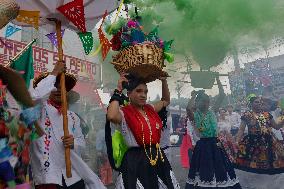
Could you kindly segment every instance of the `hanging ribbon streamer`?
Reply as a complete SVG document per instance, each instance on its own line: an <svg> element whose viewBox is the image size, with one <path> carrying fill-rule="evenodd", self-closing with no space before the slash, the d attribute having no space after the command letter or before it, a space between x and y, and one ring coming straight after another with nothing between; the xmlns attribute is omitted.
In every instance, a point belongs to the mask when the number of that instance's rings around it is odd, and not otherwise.
<svg viewBox="0 0 284 189"><path fill-rule="evenodd" d="M102 57L104 61L111 47L111 45L109 41L103 32L102 27L102 26L107 15L107 11L105 11L105 13L102 19L102 22L98 30L99 37L100 41L101 46L102 44L101 50L102 48Z"/></svg>
<svg viewBox="0 0 284 189"><path fill-rule="evenodd" d="M109 27L109 32L111 32L115 22L116 22L117 19L122 8L124 1L125 0L122 0L117 11L114 21L110 28ZM91 56L95 56L99 53L102 48L102 44L100 44L96 50L89 55ZM103 24L104 18L103 19L101 26Z"/></svg>
<svg viewBox="0 0 284 189"><path fill-rule="evenodd" d="M34 28L38 30L39 26L40 11L32 11L20 10L18 15L16 19L18 22L22 22L30 25L33 25Z"/></svg>
<svg viewBox="0 0 284 189"><path fill-rule="evenodd" d="M51 32L53 33L46 34L46 35L54 46L57 48L58 48L58 44L56 32ZM61 29L61 33L62 39L65 31L65 30L64 28L62 31Z"/></svg>
<svg viewBox="0 0 284 189"><path fill-rule="evenodd" d="M101 46L102 45L101 49L102 47L102 57L104 61L111 47L111 45L109 41L105 36L101 28L101 26L98 30L100 42Z"/></svg>
<svg viewBox="0 0 284 189"><path fill-rule="evenodd" d="M80 39L83 45L84 50L87 55L90 53L93 47L94 42L93 37L91 32L81 33L83 32L79 33L78 34Z"/></svg>
<svg viewBox="0 0 284 189"><path fill-rule="evenodd" d="M7 38L11 36L18 31L22 30L21 29L13 25L8 25L5 32L5 38Z"/></svg>
<svg viewBox="0 0 284 189"><path fill-rule="evenodd" d="M85 33L86 31L85 17L84 10L83 0L75 0L73 1L68 3L57 8L58 11L60 12L77 27L81 32Z"/></svg>

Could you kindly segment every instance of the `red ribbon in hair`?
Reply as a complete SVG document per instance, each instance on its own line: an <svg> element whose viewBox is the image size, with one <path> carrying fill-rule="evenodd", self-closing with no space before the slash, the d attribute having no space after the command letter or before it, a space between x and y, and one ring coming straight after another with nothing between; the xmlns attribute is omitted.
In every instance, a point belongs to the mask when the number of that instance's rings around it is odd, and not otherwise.
<svg viewBox="0 0 284 189"><path fill-rule="evenodd" d="M145 145L154 145L160 142L161 132L162 126L162 122L159 116L151 105L145 105L144 107L144 111L145 111L147 115L149 120L152 133L151 139L152 139L150 142L150 130L147 123L145 118L144 117L134 106L130 105L129 105L122 108L126 122L128 126L133 134L135 138L137 143L141 146L143 146L143 134L142 127L143 125L144 135L144 141Z"/></svg>

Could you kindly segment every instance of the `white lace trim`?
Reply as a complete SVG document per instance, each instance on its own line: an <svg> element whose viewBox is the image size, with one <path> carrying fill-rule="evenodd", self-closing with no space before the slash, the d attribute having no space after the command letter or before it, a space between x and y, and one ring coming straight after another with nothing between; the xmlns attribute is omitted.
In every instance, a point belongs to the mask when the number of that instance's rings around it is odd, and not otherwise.
<svg viewBox="0 0 284 189"><path fill-rule="evenodd" d="M116 187L114 188L119 189L125 189L124 186L121 172L118 177L116 183ZM172 181L174 188L175 189L180 189L180 186L173 172L171 170L170 173ZM159 188L160 189L167 189L167 187L159 177L158 176ZM144 188L140 181L137 179L136 189L144 189Z"/></svg>
<svg viewBox="0 0 284 189"><path fill-rule="evenodd" d="M231 179L228 173L227 174L227 180L221 181L222 182L217 182L216 179L215 174L212 181L202 181L199 176L198 172L194 179L188 179L187 183L195 186L206 187L228 187L233 186L238 183L239 183L238 177Z"/></svg>

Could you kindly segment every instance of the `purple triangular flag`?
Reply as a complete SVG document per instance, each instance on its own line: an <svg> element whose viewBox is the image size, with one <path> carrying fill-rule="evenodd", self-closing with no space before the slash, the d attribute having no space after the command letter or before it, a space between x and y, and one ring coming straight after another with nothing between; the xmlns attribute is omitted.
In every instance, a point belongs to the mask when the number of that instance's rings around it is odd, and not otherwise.
<svg viewBox="0 0 284 189"><path fill-rule="evenodd" d="M51 32L53 33L46 34L46 35L54 46L57 48L58 46L58 44L56 32ZM63 37L65 30L64 28L62 31L61 29L61 36Z"/></svg>

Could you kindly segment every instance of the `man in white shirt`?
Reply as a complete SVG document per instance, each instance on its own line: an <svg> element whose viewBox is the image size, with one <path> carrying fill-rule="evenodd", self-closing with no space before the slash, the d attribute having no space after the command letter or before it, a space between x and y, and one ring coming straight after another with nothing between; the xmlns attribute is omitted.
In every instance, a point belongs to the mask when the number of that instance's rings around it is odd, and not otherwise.
<svg viewBox="0 0 284 189"><path fill-rule="evenodd" d="M64 72L65 68L64 64L62 62L58 62L51 73L42 75L35 79L34 84L34 89L30 92L35 101L42 104L42 108L41 117L39 121L41 127L45 133L43 136L32 142L30 149L31 164L33 175L33 179L36 189L68 189L105 188L98 178L86 165L82 160L80 156L80 152L85 146L85 141L80 126L80 118L73 112L67 110L68 126L70 135L64 137L63 126L63 117L61 113L61 106L60 77L60 73ZM66 177L66 169L64 157L64 147L71 148L72 175L71 179ZM76 85L76 78L70 74L65 74L66 90L68 92ZM92 183L93 187L87 187L86 182Z"/></svg>
<svg viewBox="0 0 284 189"><path fill-rule="evenodd" d="M228 105L227 108L228 113L227 118L229 122L231 125L231 133L233 136L237 134L241 121L241 117L238 113L234 112L233 111L233 107L232 105Z"/></svg>

